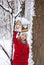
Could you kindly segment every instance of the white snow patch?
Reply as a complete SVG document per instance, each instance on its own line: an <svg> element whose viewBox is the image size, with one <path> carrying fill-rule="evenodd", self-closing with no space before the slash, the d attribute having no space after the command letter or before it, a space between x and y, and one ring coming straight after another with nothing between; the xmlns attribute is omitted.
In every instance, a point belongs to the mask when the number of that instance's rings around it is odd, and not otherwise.
<svg viewBox="0 0 44 65"><path fill-rule="evenodd" d="M33 22L33 16L35 16L34 5L35 1L33 0L31 0L30 3L31 3L30 6L30 16L28 17L30 17L29 21L30 23L30 27L28 32L28 36L27 40L30 47L29 59L28 60L28 65L34 65L33 57L32 46L33 41L32 39L33 37L32 36L33 30L32 32Z"/></svg>
<svg viewBox="0 0 44 65"><path fill-rule="evenodd" d="M27 25L28 24L29 26L30 23L26 18L22 17L18 17L17 16L16 21L19 20L20 20L23 25L26 24Z"/></svg>

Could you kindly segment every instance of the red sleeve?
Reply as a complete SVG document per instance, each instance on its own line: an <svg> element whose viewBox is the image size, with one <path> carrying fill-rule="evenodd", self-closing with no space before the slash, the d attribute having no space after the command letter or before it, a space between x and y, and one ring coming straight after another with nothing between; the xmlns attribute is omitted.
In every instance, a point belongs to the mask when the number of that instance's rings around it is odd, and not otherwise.
<svg viewBox="0 0 44 65"><path fill-rule="evenodd" d="M30 50L30 46L28 46L28 57L29 59Z"/></svg>
<svg viewBox="0 0 44 65"><path fill-rule="evenodd" d="M17 39L16 36L18 32L15 31L13 35L13 43L17 43Z"/></svg>

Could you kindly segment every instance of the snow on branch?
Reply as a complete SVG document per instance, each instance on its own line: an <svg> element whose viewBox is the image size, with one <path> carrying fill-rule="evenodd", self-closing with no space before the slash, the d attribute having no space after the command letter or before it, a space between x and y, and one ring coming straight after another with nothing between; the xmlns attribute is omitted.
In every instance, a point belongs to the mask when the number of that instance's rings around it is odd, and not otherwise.
<svg viewBox="0 0 44 65"><path fill-rule="evenodd" d="M21 3L20 0L18 0L18 11L21 7Z"/></svg>
<svg viewBox="0 0 44 65"><path fill-rule="evenodd" d="M8 0L7 1L7 2L10 8L12 9L12 7L10 5Z"/></svg>
<svg viewBox="0 0 44 65"><path fill-rule="evenodd" d="M12 9L11 8L7 8L2 5L1 3L0 6L1 7L6 11L10 13L12 13Z"/></svg>
<svg viewBox="0 0 44 65"><path fill-rule="evenodd" d="M0 46L9 59L10 59L10 58L8 54L5 49L4 49L2 45L0 45ZM11 61L12 60L10 60L10 61Z"/></svg>
<svg viewBox="0 0 44 65"><path fill-rule="evenodd" d="M20 0L18 0L18 11L15 15L13 12L13 9L10 5L8 0L7 1L7 2L9 6L9 8L6 8L4 5L0 4L0 7L4 8L3 9L11 14L14 14L14 17L17 17L20 12L22 11L21 7L21 3Z"/></svg>
<svg viewBox="0 0 44 65"><path fill-rule="evenodd" d="M21 7L21 2L22 1L18 0L18 12L15 14L12 15L15 17L17 17L22 10Z"/></svg>
<svg viewBox="0 0 44 65"><path fill-rule="evenodd" d="M21 8L16 14L13 14L14 17L17 17L18 15L22 10Z"/></svg>

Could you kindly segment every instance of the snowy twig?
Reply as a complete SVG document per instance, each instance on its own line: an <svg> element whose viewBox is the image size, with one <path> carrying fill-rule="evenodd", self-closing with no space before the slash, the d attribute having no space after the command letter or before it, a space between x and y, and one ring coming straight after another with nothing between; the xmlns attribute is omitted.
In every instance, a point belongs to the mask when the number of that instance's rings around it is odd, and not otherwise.
<svg viewBox="0 0 44 65"><path fill-rule="evenodd" d="M0 4L0 8L1 7L6 11L10 13L12 13L12 9L11 8L7 8Z"/></svg>
<svg viewBox="0 0 44 65"><path fill-rule="evenodd" d="M17 13L18 14L14 14L12 15L16 18L18 15L22 10L21 8Z"/></svg>
<svg viewBox="0 0 44 65"><path fill-rule="evenodd" d="M10 8L12 9L12 8L9 3L8 0L7 1L7 2Z"/></svg>
<svg viewBox="0 0 44 65"><path fill-rule="evenodd" d="M18 0L18 11L21 7L21 3L20 0Z"/></svg>
<svg viewBox="0 0 44 65"><path fill-rule="evenodd" d="M20 0L18 0L18 11L15 15L13 12L13 17L16 18L22 10L21 8L21 4Z"/></svg>
<svg viewBox="0 0 44 65"><path fill-rule="evenodd" d="M8 54L5 50L1 44L0 46L5 53L10 60L10 58Z"/></svg>
<svg viewBox="0 0 44 65"><path fill-rule="evenodd" d="M11 63L12 61L9 56L5 49L4 49L2 45L0 45L0 46L7 56L9 59Z"/></svg>

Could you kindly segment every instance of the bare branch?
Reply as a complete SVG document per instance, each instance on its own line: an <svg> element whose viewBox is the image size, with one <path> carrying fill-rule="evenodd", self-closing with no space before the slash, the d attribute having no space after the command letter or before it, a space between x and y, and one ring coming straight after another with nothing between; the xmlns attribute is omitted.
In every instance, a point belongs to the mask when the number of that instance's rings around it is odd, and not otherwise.
<svg viewBox="0 0 44 65"><path fill-rule="evenodd" d="M0 46L5 53L10 60L10 58L8 54L5 50L1 44Z"/></svg>
<svg viewBox="0 0 44 65"><path fill-rule="evenodd" d="M12 9L11 8L7 8L0 4L0 8L1 7L6 11L10 13L12 13Z"/></svg>
<svg viewBox="0 0 44 65"><path fill-rule="evenodd" d="M7 2L10 8L8 8L4 7L1 3L0 5L3 9L11 14L13 14L12 10L13 12L13 10L8 1L8 0L7 1ZM18 17L16 16L22 11L21 7L21 3L20 0L18 0L19 6L18 7L18 11L15 15L14 13L14 17Z"/></svg>
<svg viewBox="0 0 44 65"><path fill-rule="evenodd" d="M22 10L21 8L16 14L13 14L14 17L17 17L18 15Z"/></svg>
<svg viewBox="0 0 44 65"><path fill-rule="evenodd" d="M8 0L7 1L7 2L10 8L12 9L12 8L9 3Z"/></svg>
<svg viewBox="0 0 44 65"><path fill-rule="evenodd" d="M18 0L18 11L15 15L13 12L13 16L16 17L17 17L22 10L21 7L21 2L22 1Z"/></svg>
<svg viewBox="0 0 44 65"><path fill-rule="evenodd" d="M0 45L0 46L5 53L9 59L11 63L11 65L12 65L12 58L11 60L8 54L5 49L4 49L2 45Z"/></svg>

